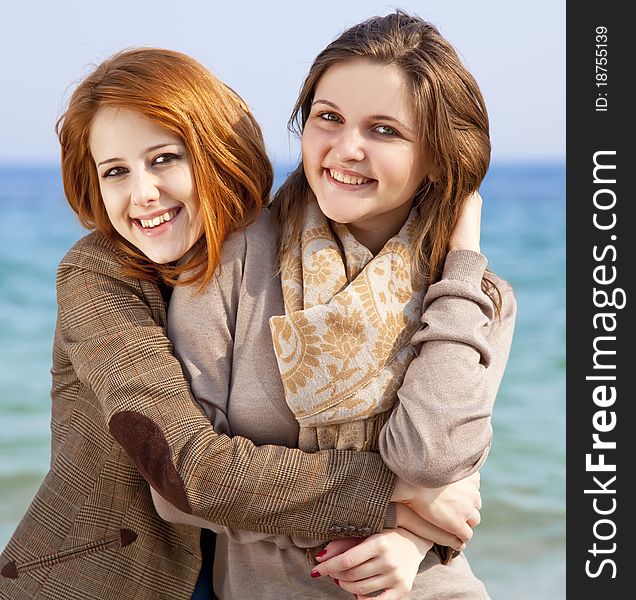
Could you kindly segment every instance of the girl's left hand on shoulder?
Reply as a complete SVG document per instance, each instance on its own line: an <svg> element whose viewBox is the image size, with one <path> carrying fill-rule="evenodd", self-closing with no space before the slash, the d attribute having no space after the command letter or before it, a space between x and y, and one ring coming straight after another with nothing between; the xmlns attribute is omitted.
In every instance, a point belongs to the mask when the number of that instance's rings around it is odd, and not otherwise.
<svg viewBox="0 0 636 600"><path fill-rule="evenodd" d="M372 598L379 600L398 600L409 594L421 562L434 543L416 536L402 528L385 530L367 538L351 538L331 542L317 558L321 563L312 570L312 577L331 576L335 583L361 600Z"/></svg>

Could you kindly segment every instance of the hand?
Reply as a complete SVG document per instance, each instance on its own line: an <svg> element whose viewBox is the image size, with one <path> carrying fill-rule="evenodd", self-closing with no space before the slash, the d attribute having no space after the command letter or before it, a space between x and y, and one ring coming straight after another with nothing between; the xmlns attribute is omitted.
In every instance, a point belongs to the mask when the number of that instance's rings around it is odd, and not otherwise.
<svg viewBox="0 0 636 600"><path fill-rule="evenodd" d="M398 503L396 506L396 513L397 527L408 530L413 534L419 537L426 539L443 546L448 546L458 551L462 551L466 549L466 544L454 534L439 527L428 521L412 510L406 504Z"/></svg>
<svg viewBox="0 0 636 600"><path fill-rule="evenodd" d="M351 538L331 542L317 558L321 562L312 572L312 576L331 576L340 587L353 594L360 600L367 600L369 594L383 590L378 596L374 594L373 598L383 600L398 600L406 595L411 589L421 561L433 545L432 541L420 538L405 529L398 528L385 530L367 538Z"/></svg>
<svg viewBox="0 0 636 600"><path fill-rule="evenodd" d="M482 204L482 198L478 192L474 192L464 203L460 210L459 216L454 228L451 233L448 245L448 250L466 249L480 252L480 228Z"/></svg>
<svg viewBox="0 0 636 600"><path fill-rule="evenodd" d="M480 482L480 476L478 471L468 477L448 485L437 488L431 488L415 487L398 478L391 500L403 503L423 518L439 528L456 536L463 542L468 542L472 537L472 529L480 523L481 497L479 492Z"/></svg>

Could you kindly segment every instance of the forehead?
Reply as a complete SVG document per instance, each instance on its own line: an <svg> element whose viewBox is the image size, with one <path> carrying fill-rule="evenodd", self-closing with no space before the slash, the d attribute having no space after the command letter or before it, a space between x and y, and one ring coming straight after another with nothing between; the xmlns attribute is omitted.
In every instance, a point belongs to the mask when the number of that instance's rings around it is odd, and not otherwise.
<svg viewBox="0 0 636 600"><path fill-rule="evenodd" d="M97 159L97 154L106 154L116 151L128 150L133 151L137 148L144 148L159 142L164 143L177 143L181 141L179 136L160 126L136 111L117 107L102 107L97 112L91 124L89 138L89 145L93 154Z"/></svg>
<svg viewBox="0 0 636 600"><path fill-rule="evenodd" d="M379 64L366 59L354 59L328 67L317 83L313 100L328 100L343 110L349 110L359 114L392 116L401 120L413 120L413 108L407 80L401 68L393 64Z"/></svg>

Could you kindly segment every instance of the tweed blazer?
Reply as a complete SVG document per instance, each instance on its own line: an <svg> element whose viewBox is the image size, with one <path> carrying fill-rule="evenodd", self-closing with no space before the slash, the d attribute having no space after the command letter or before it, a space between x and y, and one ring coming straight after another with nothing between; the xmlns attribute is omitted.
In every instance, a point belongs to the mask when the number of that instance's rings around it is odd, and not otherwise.
<svg viewBox="0 0 636 600"><path fill-rule="evenodd" d="M380 531L391 519L388 508L395 477L375 453L330 451L311 454L279 446L256 446L245 438L218 435L194 401L180 365L165 334L167 297L159 286L124 276L116 248L97 232L82 238L61 261L57 275L58 315L53 351L52 382L52 449L50 470L0 558L0 600L126 600L190 599L201 565L199 528L166 523L159 518L152 503L150 487L182 511L223 525L268 533L314 537L363 536Z"/></svg>

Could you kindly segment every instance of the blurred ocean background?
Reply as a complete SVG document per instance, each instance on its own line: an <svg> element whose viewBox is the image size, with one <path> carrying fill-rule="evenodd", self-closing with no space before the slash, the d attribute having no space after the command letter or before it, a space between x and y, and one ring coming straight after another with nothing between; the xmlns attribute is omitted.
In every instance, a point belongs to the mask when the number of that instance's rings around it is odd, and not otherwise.
<svg viewBox="0 0 636 600"><path fill-rule="evenodd" d="M510 358L495 406L493 448L482 472L483 519L467 551L475 574L484 581L493 600L560 600L565 597L565 165L555 164L493 164L480 191L484 199L482 250L489 260L489 268L508 280L515 288L518 304L518 318ZM56 167L0 167L0 548L4 547L48 469L49 454L50 380L50 355L55 319L55 269L64 252L83 234L63 196L59 172ZM285 176L285 168L277 170L277 184Z"/></svg>

